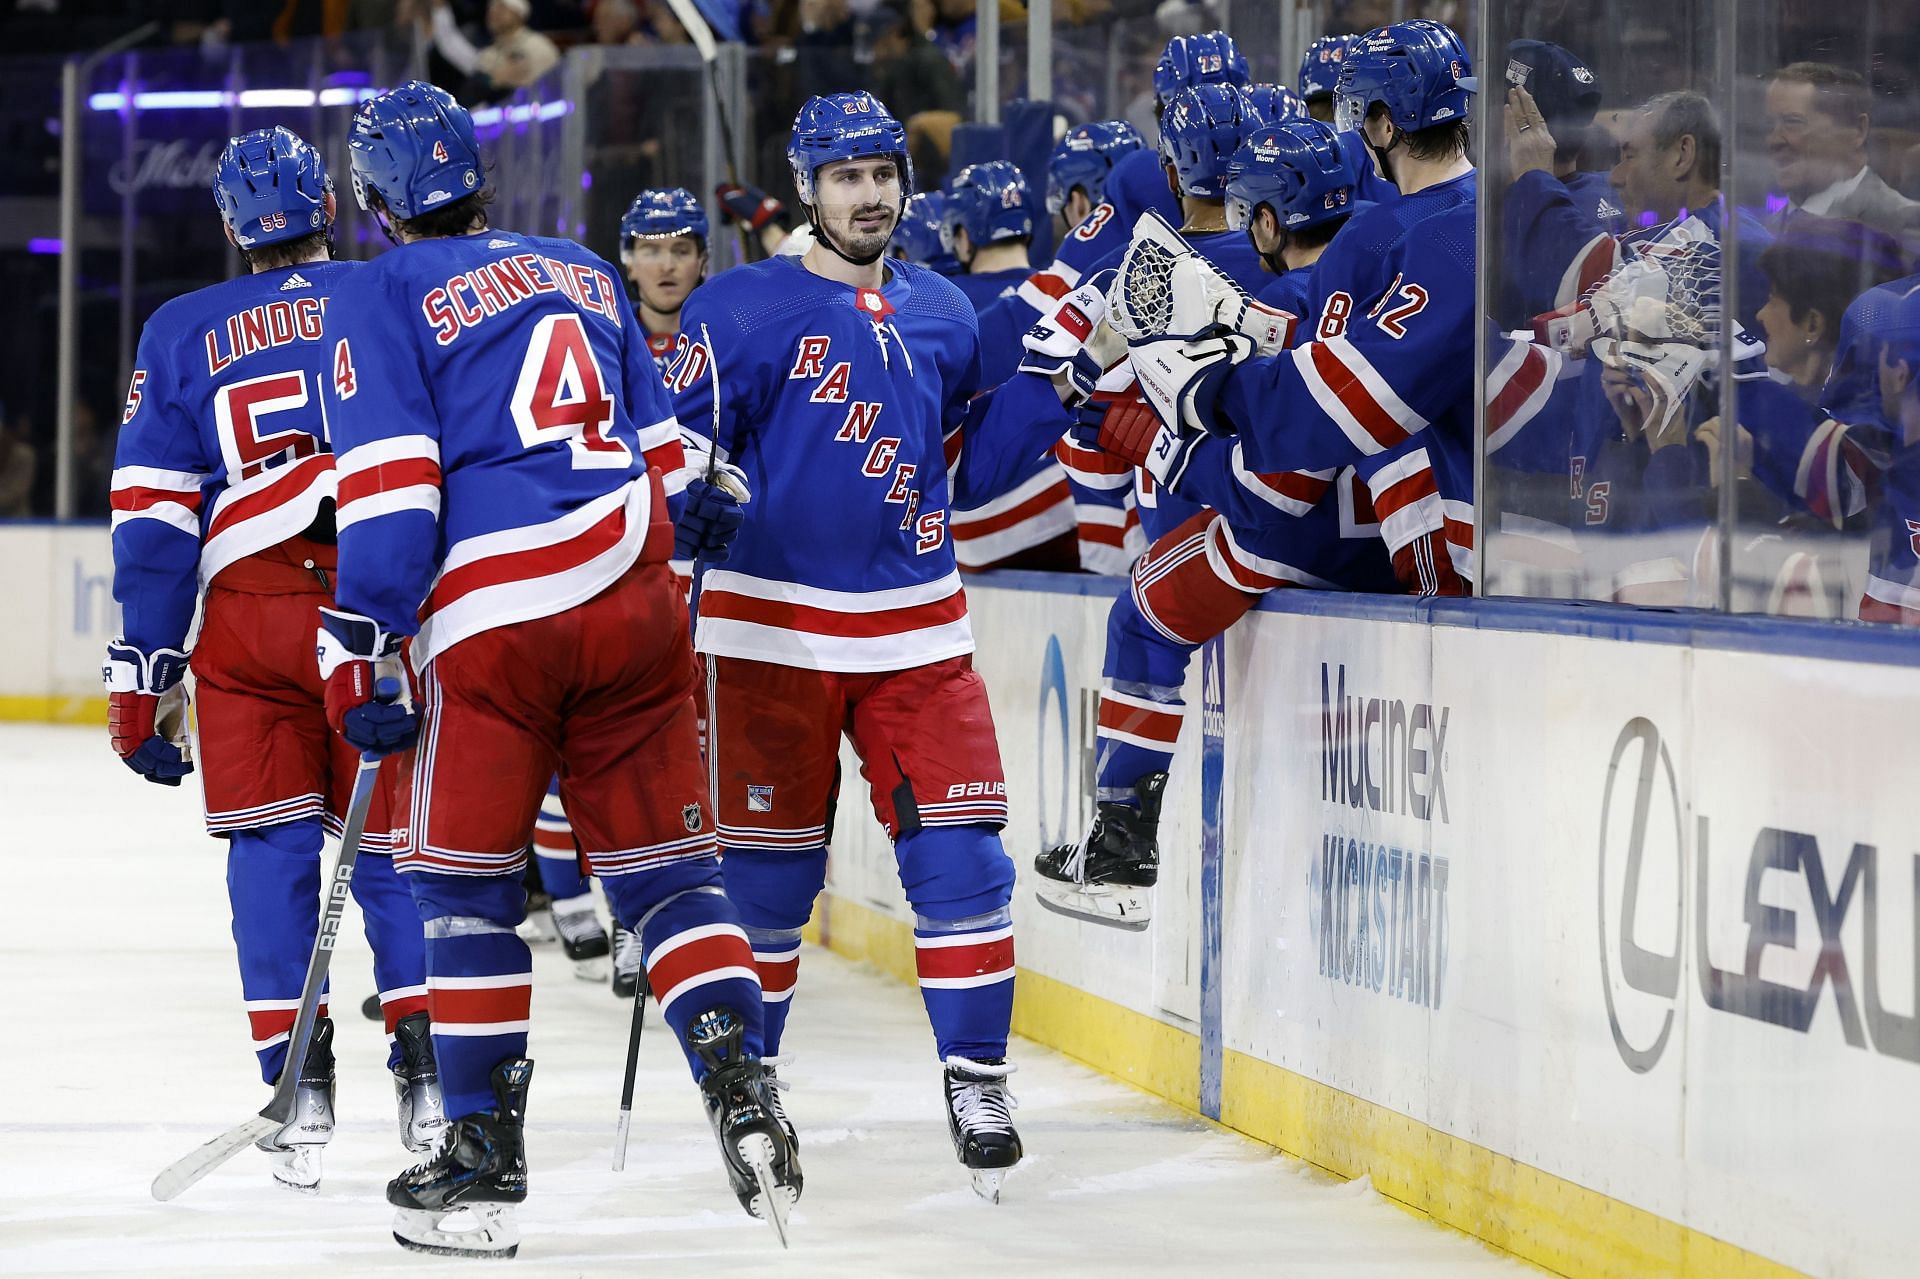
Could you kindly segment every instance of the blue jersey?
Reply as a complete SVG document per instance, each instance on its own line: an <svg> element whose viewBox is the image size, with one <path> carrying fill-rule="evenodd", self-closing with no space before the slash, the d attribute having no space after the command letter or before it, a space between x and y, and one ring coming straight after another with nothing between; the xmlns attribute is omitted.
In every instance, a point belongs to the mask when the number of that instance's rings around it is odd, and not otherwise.
<svg viewBox="0 0 1920 1279"><path fill-rule="evenodd" d="M947 523L954 498L973 505L1005 490L986 450L967 448L968 419L993 405L999 396L973 397L982 387L975 309L950 281L923 267L893 261L879 290L858 289L815 275L794 257L737 267L700 286L682 314L686 339L669 375L675 406L686 431L745 471L753 497L727 563L703 573L695 644L702 652L819 670L876 671L904 669L971 652L973 640ZM1003 387L1011 415L1036 427L1040 450L1064 429L1066 417L1046 380L1020 374L1038 385Z"/></svg>
<svg viewBox="0 0 1920 1279"><path fill-rule="evenodd" d="M1018 290L1036 318L1050 312L1053 303L1063 297L1102 264L1112 265L1129 242L1140 214L1152 209L1176 227L1183 219L1179 198L1171 190L1157 152L1137 149L1116 161L1104 189L1105 200L1061 241L1051 265L1030 275Z"/></svg>
<svg viewBox="0 0 1920 1279"><path fill-rule="evenodd" d="M1031 272L1031 267L1013 267L996 271L946 276L967 298L978 312L983 310L1000 298L1014 294Z"/></svg>
<svg viewBox="0 0 1920 1279"><path fill-rule="evenodd" d="M125 637L140 649L184 648L201 585L215 581L223 568L310 528L335 493L334 459L328 451L320 398L330 369L322 325L334 293L355 271L354 264L322 261L244 276L176 298L157 309L142 331L116 449L111 498L115 597L123 608Z"/></svg>
<svg viewBox="0 0 1920 1279"><path fill-rule="evenodd" d="M671 552L672 518L687 477L684 454L658 370L612 266L573 242L495 230L398 246L353 274L327 313L331 362L326 405L339 465L339 605L414 637L413 662L420 669L459 640L494 627L559 613L597 595L638 561L665 561Z"/></svg>

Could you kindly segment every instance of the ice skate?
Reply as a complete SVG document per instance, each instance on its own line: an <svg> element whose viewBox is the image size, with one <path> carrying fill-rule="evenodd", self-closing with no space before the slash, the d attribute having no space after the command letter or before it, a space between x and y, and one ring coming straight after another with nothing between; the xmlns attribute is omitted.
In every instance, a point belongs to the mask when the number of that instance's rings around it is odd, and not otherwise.
<svg viewBox="0 0 1920 1279"><path fill-rule="evenodd" d="M403 1018L395 1027L395 1036L401 1052L401 1063L393 1071L401 1142L412 1153L425 1154L434 1148L447 1124L431 1040L429 1015L421 1011Z"/></svg>
<svg viewBox="0 0 1920 1279"><path fill-rule="evenodd" d="M1006 1175L1023 1157L1023 1148L1010 1116L1017 1104L1005 1081L1015 1068L1002 1059L977 1060L953 1056L945 1060L944 1091L952 1140L960 1162L968 1169L976 1193L997 1205Z"/></svg>
<svg viewBox="0 0 1920 1279"><path fill-rule="evenodd" d="M393 1226L394 1240L410 1250L457 1257L510 1258L516 1254L519 1238L514 1206L524 1201L528 1189L523 1139L526 1099L533 1062L515 1057L496 1066L491 1080L497 1104L493 1109L463 1116L446 1126L437 1155L397 1176L388 1186L387 1199L397 1209Z"/></svg>
<svg viewBox="0 0 1920 1279"><path fill-rule="evenodd" d="M595 982L607 981L611 946L594 907L592 895L588 893L570 899L554 901L551 908L552 923L577 979Z"/></svg>
<svg viewBox="0 0 1920 1279"><path fill-rule="evenodd" d="M292 1115L286 1126L256 1142L256 1147L267 1153L271 1175L278 1184L306 1194L316 1191L322 1176L322 1150L332 1137L334 1126L334 1085L335 1063L332 1048L333 1025L329 1017L317 1019L296 1090Z"/></svg>
<svg viewBox="0 0 1920 1279"><path fill-rule="evenodd" d="M712 1009L694 1020L687 1040L709 1071L700 1086L731 1183L738 1200L751 1216L770 1222L784 1248L788 1240L788 1216L803 1187L802 1172L782 1114L774 1098L769 1069L763 1061L742 1056L741 1043L744 1028L730 1008Z"/></svg>
<svg viewBox="0 0 1920 1279"><path fill-rule="evenodd" d="M786 1135L791 1150L797 1155L799 1145L796 1130L786 1111L784 1093L792 1085L778 1076L778 1068L792 1064L793 1057L786 1055L761 1058L766 1070L770 1108Z"/></svg>
<svg viewBox="0 0 1920 1279"><path fill-rule="evenodd" d="M1036 893L1042 905L1057 913L1134 931L1146 929L1151 919L1151 890L1157 881L1159 858L1156 837L1167 774L1162 772L1144 775L1132 788L1138 805L1115 801L1099 802L1093 826L1083 842L1052 847L1035 858Z"/></svg>
<svg viewBox="0 0 1920 1279"><path fill-rule="evenodd" d="M638 935L616 923L614 927L612 977L612 991L617 999L635 998L642 985L643 951Z"/></svg>

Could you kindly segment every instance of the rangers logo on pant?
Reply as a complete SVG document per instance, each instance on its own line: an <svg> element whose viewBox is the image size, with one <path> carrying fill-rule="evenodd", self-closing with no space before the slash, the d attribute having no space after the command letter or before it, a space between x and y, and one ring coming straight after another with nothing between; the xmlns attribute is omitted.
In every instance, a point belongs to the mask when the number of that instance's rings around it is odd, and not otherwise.
<svg viewBox="0 0 1920 1279"><path fill-rule="evenodd" d="M773 797L774 787L770 785L748 785L747 790L747 807L749 812L771 812L773 807Z"/></svg>

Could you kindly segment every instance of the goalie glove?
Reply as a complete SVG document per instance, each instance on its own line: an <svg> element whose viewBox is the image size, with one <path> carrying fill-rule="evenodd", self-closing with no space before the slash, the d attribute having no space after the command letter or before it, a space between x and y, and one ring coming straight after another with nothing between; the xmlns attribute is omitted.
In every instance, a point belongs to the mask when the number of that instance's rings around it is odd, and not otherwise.
<svg viewBox="0 0 1920 1279"><path fill-rule="evenodd" d="M1215 405L1228 375L1236 365L1252 357L1256 348L1252 340L1239 332L1217 331L1188 338L1169 336L1133 344L1129 358L1143 395L1165 425L1177 434L1190 430L1227 437L1235 433L1233 426L1215 411Z"/></svg>
<svg viewBox="0 0 1920 1279"><path fill-rule="evenodd" d="M1298 317L1252 300L1234 280L1192 249L1191 245L1160 216L1150 211L1142 214L1109 290L1110 324L1132 344L1170 334L1195 334L1218 326L1248 337L1262 355L1273 355L1290 344Z"/></svg>
<svg viewBox="0 0 1920 1279"><path fill-rule="evenodd" d="M102 673L109 700L109 735L114 750L131 769L156 785L177 786L193 769L185 722L187 701L183 679L189 664L186 652L160 648L149 655L118 637L109 644Z"/></svg>
<svg viewBox="0 0 1920 1279"><path fill-rule="evenodd" d="M1672 428L1675 416L1685 411L1690 395L1704 374L1717 365L1717 352L1678 342L1646 342L1619 340L1603 337L1593 341L1592 354L1608 367L1631 371L1650 393L1653 401L1642 429L1649 438L1657 441Z"/></svg>
<svg viewBox="0 0 1920 1279"><path fill-rule="evenodd" d="M1148 471L1164 487L1174 489L1183 475L1192 450L1203 436L1179 435L1165 427L1150 407L1136 393L1117 396L1100 395L1081 405L1069 434L1075 444L1084 449L1095 449Z"/></svg>
<svg viewBox="0 0 1920 1279"><path fill-rule="evenodd" d="M1044 375L1069 392L1068 404L1090 397L1106 366L1099 356L1103 351L1114 360L1124 357L1124 346L1119 345L1105 322L1108 307L1105 289L1113 272L1101 272L1060 299L1051 314L1036 322L1023 336L1020 371Z"/></svg>
<svg viewBox="0 0 1920 1279"><path fill-rule="evenodd" d="M402 650L403 639L368 617L320 607L321 625L317 635L317 659L324 685L328 722L348 743L367 755L381 757L412 747L420 726L411 695L411 681Z"/></svg>

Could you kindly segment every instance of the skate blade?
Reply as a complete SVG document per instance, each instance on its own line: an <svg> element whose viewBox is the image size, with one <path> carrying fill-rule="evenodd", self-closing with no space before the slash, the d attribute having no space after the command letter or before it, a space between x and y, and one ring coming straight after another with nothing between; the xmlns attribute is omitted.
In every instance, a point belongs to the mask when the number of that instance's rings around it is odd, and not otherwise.
<svg viewBox="0 0 1920 1279"><path fill-rule="evenodd" d="M792 1188L778 1183L773 1167L774 1147L772 1139L762 1132L741 1138L736 1148L753 1173L759 1190L748 1206L749 1214L771 1224L783 1249L789 1247L788 1219L791 1208L797 1197Z"/></svg>
<svg viewBox="0 0 1920 1279"><path fill-rule="evenodd" d="M1042 906L1058 914L1128 931L1144 931L1151 923L1151 889L1082 888L1071 886L1056 887L1050 886L1035 888L1036 896Z"/></svg>
<svg viewBox="0 0 1920 1279"><path fill-rule="evenodd" d="M397 1208L392 1231L395 1241L409 1250L443 1256L482 1259L508 1259L516 1256L520 1238L511 1205L505 1204L467 1205L451 1212Z"/></svg>
<svg viewBox="0 0 1920 1279"><path fill-rule="evenodd" d="M321 1154L322 1146L291 1146L284 1150L267 1150L271 1175L276 1185L293 1192L308 1195L317 1194L322 1175Z"/></svg>
<svg viewBox="0 0 1920 1279"><path fill-rule="evenodd" d="M977 1195L994 1204L999 1204L1001 1197L1001 1190L1010 1169L968 1169L972 1186Z"/></svg>

